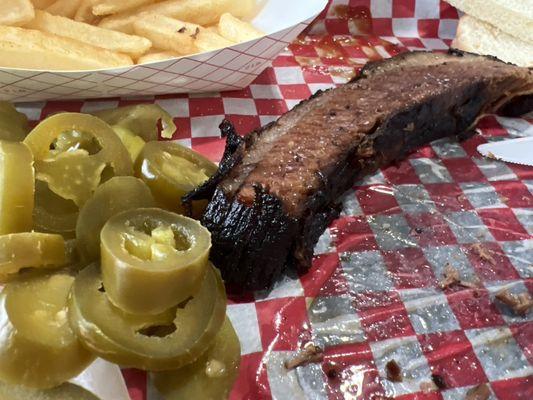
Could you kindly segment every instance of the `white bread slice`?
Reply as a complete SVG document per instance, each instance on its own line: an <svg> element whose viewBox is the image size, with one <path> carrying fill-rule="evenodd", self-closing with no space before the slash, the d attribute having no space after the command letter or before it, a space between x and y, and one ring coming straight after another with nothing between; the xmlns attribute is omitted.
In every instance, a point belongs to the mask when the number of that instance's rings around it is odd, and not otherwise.
<svg viewBox="0 0 533 400"><path fill-rule="evenodd" d="M499 28L501 30L522 40L533 43L533 0L445 0L449 3L465 13L477 18Z"/></svg>
<svg viewBox="0 0 533 400"><path fill-rule="evenodd" d="M0 66L10 68L16 68L46 70L88 70L121 67L133 64L132 59L126 55L113 52L70 39L39 31L14 27L0 26Z"/></svg>
<svg viewBox="0 0 533 400"><path fill-rule="evenodd" d="M460 18L456 37L451 46L462 50L474 53L494 56L503 61L526 67L533 67L533 44L516 38L487 23L468 15L464 15Z"/></svg>

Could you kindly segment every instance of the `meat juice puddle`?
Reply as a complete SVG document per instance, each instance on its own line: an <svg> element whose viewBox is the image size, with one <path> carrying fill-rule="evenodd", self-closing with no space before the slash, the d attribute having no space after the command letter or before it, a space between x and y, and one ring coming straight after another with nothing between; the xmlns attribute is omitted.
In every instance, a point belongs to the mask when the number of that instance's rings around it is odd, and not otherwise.
<svg viewBox="0 0 533 400"><path fill-rule="evenodd" d="M301 36L295 41L294 46L313 46L318 56L314 57L299 55L295 56L296 61L305 70L310 70L325 76L332 76L341 81L349 81L359 72L365 61L377 61L385 58L377 51L378 46L391 55L396 55L400 51L396 45L379 38L367 36L372 33L373 24L370 11L368 7L359 6L355 7L347 5L338 5L334 7L333 12L337 19L347 21L350 32L354 32L356 36L347 35L337 36L329 35Z"/></svg>

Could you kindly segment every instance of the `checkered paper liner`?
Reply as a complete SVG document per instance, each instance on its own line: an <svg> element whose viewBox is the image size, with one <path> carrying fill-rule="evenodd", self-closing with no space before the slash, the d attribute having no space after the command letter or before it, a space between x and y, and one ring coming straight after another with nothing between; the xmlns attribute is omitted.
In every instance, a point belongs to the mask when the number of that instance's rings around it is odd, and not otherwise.
<svg viewBox="0 0 533 400"><path fill-rule="evenodd" d="M533 399L533 312L522 318L493 298L498 290L505 287L512 293L533 293L533 168L484 159L475 151L478 144L510 137L533 136L533 117L514 119L487 115L478 125L479 134L463 142L443 138L419 150L398 165L386 168L358 183L343 197L343 214L324 232L316 247L312 270L301 277L288 276L271 291L231 299L227 312L241 339L242 359L239 377L230 399L374 399L380 395L403 399L463 399L472 386L487 383L493 400ZM200 95L180 95L94 101L33 103L19 107L36 121L60 110L89 112L103 108L149 101L159 104L173 115L179 128L174 138L215 160L219 160L225 143L218 136L217 126L224 117L231 120L242 134L271 121L316 91L342 83L367 60L385 57L410 49L443 49L451 42L457 22L457 12L443 2L431 0L335 0L306 33L273 62L271 66L244 90ZM161 400L145 373L126 368L123 372L132 400ZM282 364L310 340L325 348L324 361L287 371ZM478 289L456 288L441 290L438 285L447 262L458 270L463 280L478 282ZM402 367L403 382L392 382L386 378L385 364L393 359ZM443 391L423 391L434 375L441 376L445 386ZM472 245L481 243L493 260L482 260Z"/></svg>
<svg viewBox="0 0 533 400"><path fill-rule="evenodd" d="M153 95L171 93L187 93L211 91L236 90L247 87L272 61L281 51L301 33L326 5L327 0L292 0L288 8L283 0L265 0L258 15L251 21L255 26L268 34L261 38L226 48L205 53L187 56L170 60L121 68L92 71L66 72L28 70L0 68L0 100L20 102L60 99L99 98L119 96L129 96L138 94ZM281 19L276 11L283 7L286 11Z"/></svg>

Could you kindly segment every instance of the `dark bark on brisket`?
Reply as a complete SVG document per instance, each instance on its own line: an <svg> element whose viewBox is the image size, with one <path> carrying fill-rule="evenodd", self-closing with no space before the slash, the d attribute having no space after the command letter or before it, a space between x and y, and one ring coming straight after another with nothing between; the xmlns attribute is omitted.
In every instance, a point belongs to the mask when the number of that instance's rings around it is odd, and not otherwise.
<svg viewBox="0 0 533 400"><path fill-rule="evenodd" d="M211 199L201 221L211 231L213 243L211 257L233 292L269 288L288 267L304 273L310 266L314 245L323 231L338 214L337 198L357 180L381 167L400 160L413 150L435 139L460 134L471 129L480 115L500 105L514 94L523 94L533 88L532 72L486 58L453 51L449 54L409 53L381 62L368 64L359 77L343 87L319 93L300 104L276 122L252 133L242 140L227 121L220 126L229 141L218 174L196 191L187 196L187 200Z"/></svg>
<svg viewBox="0 0 533 400"><path fill-rule="evenodd" d="M523 95L525 96L520 96L514 99L505 105L501 110L501 114L505 116L512 117L519 117L524 115L533 111L533 95Z"/></svg>
<svg viewBox="0 0 533 400"><path fill-rule="evenodd" d="M228 173L240 159L238 152L244 142L243 138L237 134L235 129L229 120L224 120L219 126L222 138L226 138L226 143L224 153L217 172L212 176L202 185L182 198L183 204L190 204L196 200L208 200L212 198L217 185L223 180Z"/></svg>

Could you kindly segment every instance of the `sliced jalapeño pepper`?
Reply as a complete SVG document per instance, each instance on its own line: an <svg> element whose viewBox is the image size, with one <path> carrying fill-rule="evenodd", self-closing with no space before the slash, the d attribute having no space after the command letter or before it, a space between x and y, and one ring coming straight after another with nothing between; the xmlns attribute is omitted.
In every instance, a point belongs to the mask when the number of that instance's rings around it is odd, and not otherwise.
<svg viewBox="0 0 533 400"><path fill-rule="evenodd" d="M137 105L127 106L95 112L94 115L111 125L117 125L127 129L136 135L141 137L145 141L153 141L158 140L159 124L161 124L161 137L169 139L174 134L176 127L170 114L156 104L141 104Z"/></svg>
<svg viewBox="0 0 533 400"><path fill-rule="evenodd" d="M54 274L8 283L0 295L0 355L0 380L10 384L20 384L37 388L50 388L58 385L77 375L94 360L94 356L83 348L69 325L67 315L67 300L74 278L65 274Z"/></svg>
<svg viewBox="0 0 533 400"><path fill-rule="evenodd" d="M133 177L114 177L98 187L91 198L87 201L80 211L76 227L76 236L78 240L79 249L85 260L94 261L98 259L100 254L100 233L104 225L111 216L123 211L144 207L154 207L155 201L147 185L142 181Z"/></svg>
<svg viewBox="0 0 533 400"><path fill-rule="evenodd" d="M155 386L165 400L199 399L206 400L227 400L237 376L240 363L240 342L230 321L227 317L225 322L209 349L193 363L177 370L152 373L152 378Z"/></svg>
<svg viewBox="0 0 533 400"><path fill-rule="evenodd" d="M130 157L125 147L109 125L94 116L75 113L61 113L49 117L32 130L24 141L30 148L35 158L36 179L47 182L52 191L65 199L74 201L78 206L82 206L99 184L108 166L112 171L111 175L131 175L132 165ZM87 141L87 135L91 135L95 140ZM89 148L82 148L85 143ZM65 139L65 135L71 135ZM78 139L78 145L75 144Z"/></svg>
<svg viewBox="0 0 533 400"><path fill-rule="evenodd" d="M67 238L74 238L75 231L79 210L75 203L71 200L67 200L59 196L49 189L48 183L36 180L35 183L35 203L33 215L33 222L35 230L43 232L54 233L60 234Z"/></svg>
<svg viewBox="0 0 533 400"><path fill-rule="evenodd" d="M146 142L142 137L138 136L131 131L129 129L119 125L114 125L113 128L115 132L122 142L128 151L133 162L134 162L142 150Z"/></svg>
<svg viewBox="0 0 533 400"><path fill-rule="evenodd" d="M60 235L32 232L26 233L19 233L0 236L0 282L10 279L22 269L27 268L58 268L65 265L67 261L64 238Z"/></svg>
<svg viewBox="0 0 533 400"><path fill-rule="evenodd" d="M32 230L32 216L34 204L34 179L33 158L30 150L24 144L4 141L0 141L0 234L5 234Z"/></svg>
<svg viewBox="0 0 533 400"><path fill-rule="evenodd" d="M25 137L29 131L28 119L25 114L18 112L12 104L4 101L0 101L0 140L3 140L16 142L24 140Z"/></svg>
<svg viewBox="0 0 533 400"><path fill-rule="evenodd" d="M100 146L96 138L90 133L81 131L77 131L69 131L63 132L54 140L52 154L57 153L80 150L84 150L91 154L95 154L100 150Z"/></svg>
<svg viewBox="0 0 533 400"><path fill-rule="evenodd" d="M101 232L101 260L104 285L111 302L127 312L142 314L155 314L174 306L187 299L197 291L207 270L209 251L211 246L210 233L198 221L157 208L129 210L116 215L107 221Z"/></svg>
<svg viewBox="0 0 533 400"><path fill-rule="evenodd" d="M0 382L0 399L5 400L100 400L95 395L79 386L71 383L64 383L56 387L49 389L38 389L32 388L22 385L11 385L4 382Z"/></svg>
<svg viewBox="0 0 533 400"><path fill-rule="evenodd" d="M138 315L128 314L113 305L109 300L96 263L80 272L75 281L69 303L69 320L72 327L84 345L99 356L120 365L155 371L174 369L179 368L194 361L210 346L225 320L226 302L225 289L219 272L210 265L199 290L190 300L159 315ZM170 310L174 313L172 318L168 318ZM142 291L137 296L146 297Z"/></svg>
<svg viewBox="0 0 533 400"><path fill-rule="evenodd" d="M217 166L206 158L190 149L173 142L149 142L144 146L135 163L135 175L146 182L157 200L168 209L181 213L185 211L181 199L185 195L202 184L217 171ZM200 209L205 208L206 203L192 205L199 210L194 214L199 214Z"/></svg>

